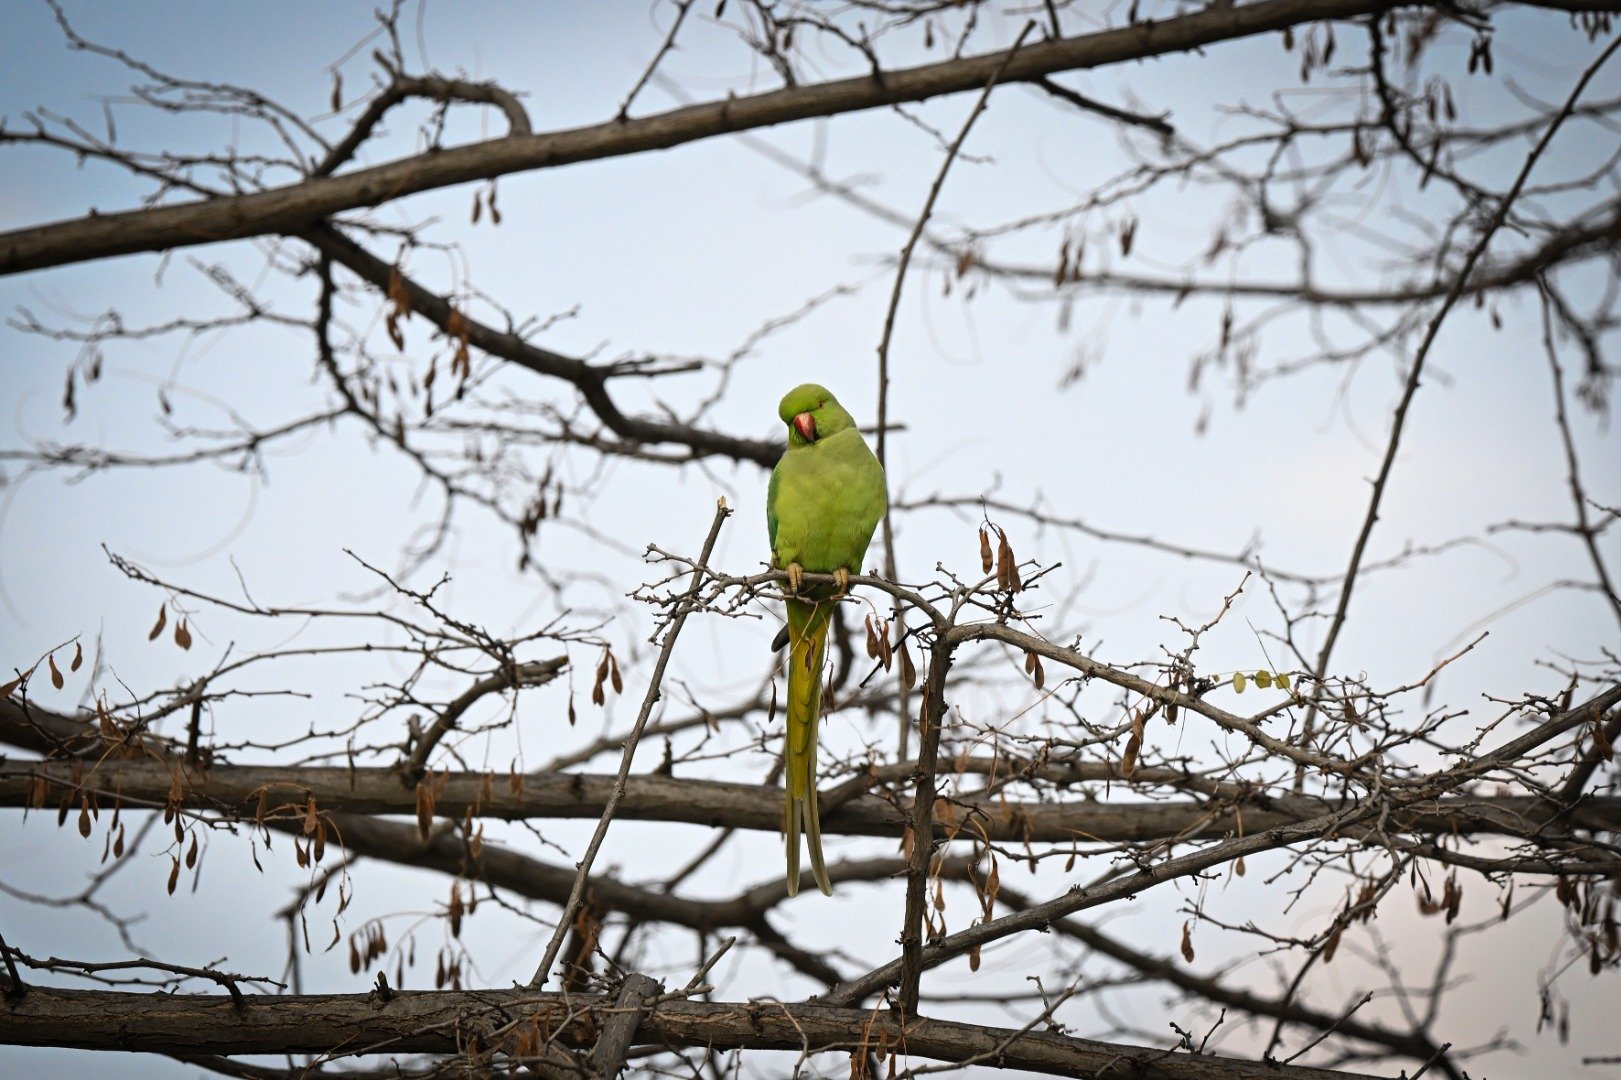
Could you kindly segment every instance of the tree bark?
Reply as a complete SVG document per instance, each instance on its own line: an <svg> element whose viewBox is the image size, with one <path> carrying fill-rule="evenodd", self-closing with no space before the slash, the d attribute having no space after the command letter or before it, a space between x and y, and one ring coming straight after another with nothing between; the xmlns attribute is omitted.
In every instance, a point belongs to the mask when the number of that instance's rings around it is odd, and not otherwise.
<svg viewBox="0 0 1621 1080"><path fill-rule="evenodd" d="M81 761L11 761L0 761L0 808L53 807L92 792L100 806L163 807L177 784L182 807L252 818L303 817L311 799L319 810L347 814L415 814L417 791L394 769L220 765L193 771L178 761L106 760L92 767ZM1039 803L969 798L936 803L935 822L946 836L1002 842L1136 842L1217 839L1240 830L1258 831L1322 815L1334 808L1312 797L1262 799L1243 803L1187 799L1100 803L1080 799ZM541 773L516 775L460 772L428 774L435 817L455 819L590 819L599 817L616 779L606 774ZM1538 796L1457 796L1436 800L1393 814L1385 826L1422 834L1492 834L1529 837L1556 820L1561 827L1621 832L1621 797L1593 797L1566 805ZM615 817L771 832L780 832L783 794L781 788L644 774L630 777ZM876 794L855 797L823 815L822 830L826 834L900 837L908 819L904 812ZM973 827L954 828L972 819Z"/></svg>
<svg viewBox="0 0 1621 1080"><path fill-rule="evenodd" d="M228 995L180 995L34 988L0 1007L0 1043L178 1054L275 1054L448 1053L516 1048L536 1039L576 1048L593 1044L613 1015L616 1001L602 996L503 990L370 993L362 995L249 996L239 1009ZM1062 1034L999 1028L919 1018L903 1023L892 1013L760 1000L725 1003L668 1000L649 1010L640 1027L640 1041L661 1046L770 1049L794 1052L899 1053L912 1057L1071 1076L1131 1078L1137 1080L1357 1080L1368 1075L1071 1038Z"/></svg>
<svg viewBox="0 0 1621 1080"><path fill-rule="evenodd" d="M608 1080L619 1076L625 1066L626 1057L643 1019L648 1015L660 990L660 985L650 977L639 973L633 973L627 976L616 996L613 1014L609 1016L589 1058L590 1075Z"/></svg>
<svg viewBox="0 0 1621 1080"><path fill-rule="evenodd" d="M727 134L817 117L827 117L980 89L1006 64L1002 82L1028 81L1054 73L1149 59L1273 31L1307 21L1353 18L1408 5L1382 0L1263 0L1240 5L1210 6L1194 14L1025 46L1010 62L1006 51L845 79L698 104L649 116L536 135L516 135L433 151L373 167L245 195L215 198L144 210L93 215L0 234L0 276L131 253L165 250L261 235L295 233L337 213L387 203L415 193L512 173L659 150Z"/></svg>

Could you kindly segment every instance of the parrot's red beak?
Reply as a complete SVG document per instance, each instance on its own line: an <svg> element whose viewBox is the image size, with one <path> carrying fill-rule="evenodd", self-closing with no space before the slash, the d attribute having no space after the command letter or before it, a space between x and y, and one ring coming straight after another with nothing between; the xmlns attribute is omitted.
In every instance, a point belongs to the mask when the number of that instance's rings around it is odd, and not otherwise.
<svg viewBox="0 0 1621 1080"><path fill-rule="evenodd" d="M796 414L792 420L792 425L806 442L816 442L817 434L815 422L813 415L809 411Z"/></svg>

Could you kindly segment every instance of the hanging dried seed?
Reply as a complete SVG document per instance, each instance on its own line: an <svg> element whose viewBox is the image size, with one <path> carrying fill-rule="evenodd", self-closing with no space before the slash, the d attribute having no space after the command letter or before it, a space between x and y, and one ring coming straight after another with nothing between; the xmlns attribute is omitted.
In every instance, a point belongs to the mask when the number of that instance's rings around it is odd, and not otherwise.
<svg viewBox="0 0 1621 1080"><path fill-rule="evenodd" d="M416 791L416 814L421 839L426 843L431 830L434 807L434 797L429 787L425 781L419 781Z"/></svg>
<svg viewBox="0 0 1621 1080"><path fill-rule="evenodd" d="M1603 759L1607 762L1614 760L1614 753L1613 746L1604 727L1603 720L1596 709L1593 714L1593 729L1592 733L1594 748Z"/></svg>
<svg viewBox="0 0 1621 1080"><path fill-rule="evenodd" d="M1019 591L1020 583L1015 556L1004 531L998 530L999 536L996 564L996 569L998 580L998 588L1009 593Z"/></svg>
<svg viewBox="0 0 1621 1080"><path fill-rule="evenodd" d="M1120 772L1122 777L1128 778L1134 773L1142 744L1145 724L1145 715L1139 710L1132 716L1131 733L1121 761Z"/></svg>

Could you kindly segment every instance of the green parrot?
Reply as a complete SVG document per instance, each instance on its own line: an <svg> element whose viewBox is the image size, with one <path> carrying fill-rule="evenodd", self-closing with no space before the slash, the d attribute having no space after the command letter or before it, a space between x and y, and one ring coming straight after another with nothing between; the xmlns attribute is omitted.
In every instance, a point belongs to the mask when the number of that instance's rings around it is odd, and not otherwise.
<svg viewBox="0 0 1621 1080"><path fill-rule="evenodd" d="M796 896L800 877L800 834L805 833L813 875L823 894L832 895L821 847L816 784L817 738L826 637L833 603L847 591L850 572L858 572L874 531L887 510L887 489L883 468L859 432L852 417L823 386L808 383L791 390L779 404L779 415L788 428L788 448L771 475L767 498L767 518L773 566L788 573L791 598L787 600L788 662L785 762L787 797L786 815L787 895ZM833 574L838 585L802 586L802 573Z"/></svg>

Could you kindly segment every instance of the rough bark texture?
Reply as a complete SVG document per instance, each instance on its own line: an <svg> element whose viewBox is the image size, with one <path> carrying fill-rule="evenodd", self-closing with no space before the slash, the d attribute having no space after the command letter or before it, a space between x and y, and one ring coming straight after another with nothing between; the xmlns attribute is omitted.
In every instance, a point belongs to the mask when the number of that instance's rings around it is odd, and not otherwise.
<svg viewBox="0 0 1621 1080"><path fill-rule="evenodd" d="M228 995L176 995L34 989L0 1007L0 1043L176 1053L443 1053L466 1049L474 1038L485 1049L518 1044L535 1033L573 1048L593 1044L614 1011L614 998L519 991L429 992L353 995L251 997L238 1009ZM1132 1078L1138 1080L1352 1080L1365 1074L1179 1053L1030 1032L916 1018L903 1025L890 1013L763 1001L726 1003L666 1001L650 1011L639 1029L642 1042L666 1046L889 1053L903 1049L908 1056L1072 1076Z"/></svg>
<svg viewBox="0 0 1621 1080"><path fill-rule="evenodd" d="M60 762L0 761L0 807L56 807L65 796L77 804L80 794L93 791L101 804L162 806L177 783L183 807L255 817L262 802L268 816L302 815L311 798L320 809L349 814L414 814L417 792L395 770L221 765L199 770L151 761ZM1080 836L1108 842L1222 838L1241 827L1255 832L1324 814L1333 808L1320 800L1302 797L1242 802L1194 800L1044 803L996 799L937 802L934 820L946 833L964 841L984 837L998 841L1062 842ZM441 818L595 818L600 814L616 778L603 774L491 774L431 773L434 813ZM781 830L781 788L651 775L631 776L615 817L774 832ZM1391 817L1402 830L1428 834L1477 834L1528 835L1549 824L1609 831L1621 827L1621 797L1593 797L1568 805L1533 796L1443 798ZM908 816L877 794L856 797L823 815L822 830L830 834L900 837ZM951 828L972 818L975 829Z"/></svg>
<svg viewBox="0 0 1621 1080"><path fill-rule="evenodd" d="M0 275L130 253L162 250L261 235L295 233L333 214L386 203L414 193L511 173L659 150L721 135L816 117L827 117L982 88L1008 57L1000 52L885 73L882 79L864 76L695 105L649 116L542 134L510 136L246 195L69 220L0 234ZM1007 66L1003 82L1029 81L1050 74L1145 59L1281 29L1308 19L1344 19L1400 7L1386 0L1267 0L1238 6L1212 6L1196 14L1027 46Z"/></svg>

